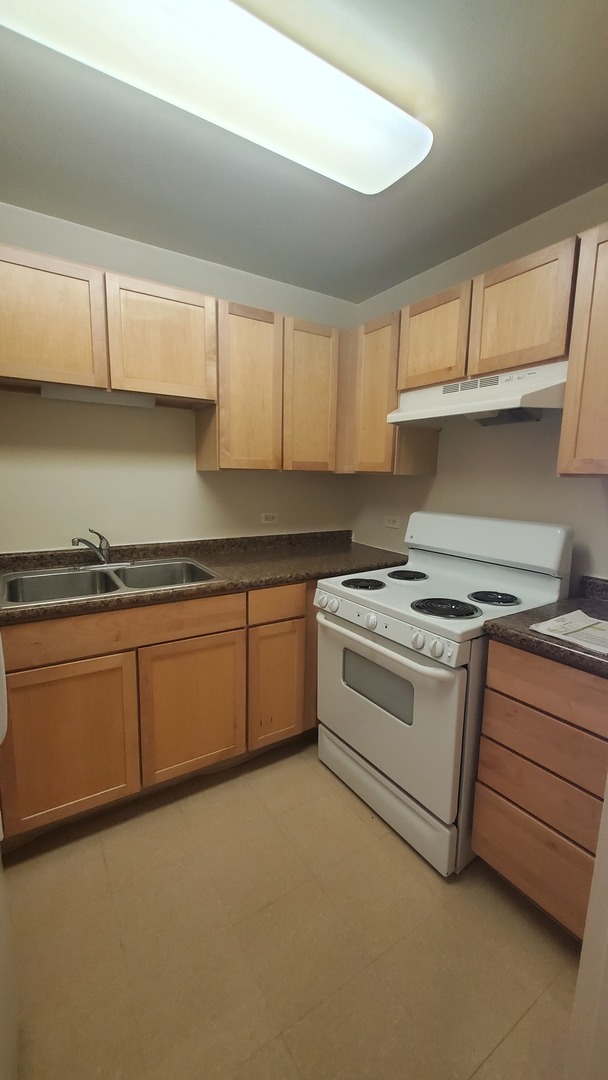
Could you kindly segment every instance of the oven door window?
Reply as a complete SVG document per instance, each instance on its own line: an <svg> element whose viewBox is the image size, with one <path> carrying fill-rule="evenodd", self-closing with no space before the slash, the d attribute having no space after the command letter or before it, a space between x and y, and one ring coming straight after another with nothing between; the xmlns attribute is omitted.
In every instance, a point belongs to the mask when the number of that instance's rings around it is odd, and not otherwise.
<svg viewBox="0 0 608 1080"><path fill-rule="evenodd" d="M384 668L348 648L343 648L343 681L345 685L376 705L385 712L390 714L410 727L413 723L414 705L414 687L407 679Z"/></svg>

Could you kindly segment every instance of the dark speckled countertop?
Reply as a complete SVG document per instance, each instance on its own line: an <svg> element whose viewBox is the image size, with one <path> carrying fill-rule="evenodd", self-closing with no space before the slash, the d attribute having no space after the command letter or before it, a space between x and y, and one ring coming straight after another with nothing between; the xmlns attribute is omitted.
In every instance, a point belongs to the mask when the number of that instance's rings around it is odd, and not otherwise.
<svg viewBox="0 0 608 1080"><path fill-rule="evenodd" d="M205 540L115 547L111 548L111 563L149 559L189 557L197 560L218 576L217 580L201 584L129 593L109 594L98 597L40 604L0 607L0 626L154 604L158 604L281 585L403 564L407 559L401 554L352 542L350 531L336 531L269 536ZM64 566L100 565L86 549L71 548L63 550L0 554L0 573Z"/></svg>
<svg viewBox="0 0 608 1080"><path fill-rule="evenodd" d="M531 630L530 626L579 609L595 619L608 621L608 581L599 578L581 577L579 594L544 606L491 620L485 623L486 631L492 639L608 679L608 659L589 651L582 646L567 643Z"/></svg>

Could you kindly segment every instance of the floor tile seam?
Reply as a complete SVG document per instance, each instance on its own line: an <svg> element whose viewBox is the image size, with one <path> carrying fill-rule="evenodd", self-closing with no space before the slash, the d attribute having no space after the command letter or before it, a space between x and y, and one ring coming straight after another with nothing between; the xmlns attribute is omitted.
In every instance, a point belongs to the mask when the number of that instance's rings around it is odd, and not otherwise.
<svg viewBox="0 0 608 1080"><path fill-rule="evenodd" d="M236 929L241 924L265 911L274 904L296 893L304 885L314 881L314 876L311 872L308 877L299 882L294 886L290 887L287 891L265 903L254 911L250 912L246 915L237 917L237 919L231 920L231 926Z"/></svg>
<svg viewBox="0 0 608 1080"><path fill-rule="evenodd" d="M263 802L264 807L269 814L275 821L280 817L289 814L291 814L303 808L325 796L325 792L321 793L317 792L308 796L289 807L287 810L283 809L275 811L270 809L266 802Z"/></svg>
<svg viewBox="0 0 608 1080"><path fill-rule="evenodd" d="M225 1080L231 1080L237 1070L251 1061L261 1052L278 1039L280 1039L289 1057L298 1078L303 1080L301 1072L296 1063L290 1048L281 1030L279 1033L268 1040L250 1055L235 1068L232 1068L226 1076Z"/></svg>
<svg viewBox="0 0 608 1080"><path fill-rule="evenodd" d="M528 1005L524 1011L486 1056L473 1071L466 1080L474 1080L474 1077L478 1075L484 1065L511 1035L540 1000L549 987L545 987L532 1002Z"/></svg>
<svg viewBox="0 0 608 1080"><path fill-rule="evenodd" d="M340 857L334 862L320 870L310 864L305 854L305 850L303 845L288 834L283 828L279 820L276 823L285 837L295 849L297 853L306 863L313 875L317 875L340 865L350 857L360 852L365 848L378 841L380 837L373 837L367 840L360 846Z"/></svg>

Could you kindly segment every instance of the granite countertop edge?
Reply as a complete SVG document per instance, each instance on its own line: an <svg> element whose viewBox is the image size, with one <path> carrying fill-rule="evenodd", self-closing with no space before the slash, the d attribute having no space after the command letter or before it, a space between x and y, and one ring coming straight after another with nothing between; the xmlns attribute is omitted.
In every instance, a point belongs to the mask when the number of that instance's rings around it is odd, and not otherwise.
<svg viewBox="0 0 608 1080"><path fill-rule="evenodd" d="M407 561L403 554L353 542L350 531L322 532L126 546L113 548L110 564L145 559L190 557L200 561L218 577L213 581L192 585L37 604L0 607L0 628L18 624L191 600L269 587L293 584L329 577L400 565ZM0 554L0 573L68 566L100 565L86 549L71 548L66 550Z"/></svg>
<svg viewBox="0 0 608 1080"><path fill-rule="evenodd" d="M594 619L608 621L608 581L590 577L583 577L580 582L578 594L554 603L519 613L486 621L484 628L491 639L603 678L608 679L608 658L588 650L583 646L567 643L530 629L530 625L547 621L560 615L581 609Z"/></svg>

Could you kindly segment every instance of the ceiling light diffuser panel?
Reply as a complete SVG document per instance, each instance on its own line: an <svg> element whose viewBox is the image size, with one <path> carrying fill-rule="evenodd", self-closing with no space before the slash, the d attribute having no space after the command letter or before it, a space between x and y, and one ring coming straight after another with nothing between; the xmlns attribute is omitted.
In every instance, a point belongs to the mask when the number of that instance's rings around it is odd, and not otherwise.
<svg viewBox="0 0 608 1080"><path fill-rule="evenodd" d="M418 165L428 155L434 136L423 123L227 0L0 0L0 24L67 56L171 104L362 193L375 194L387 188Z"/></svg>

